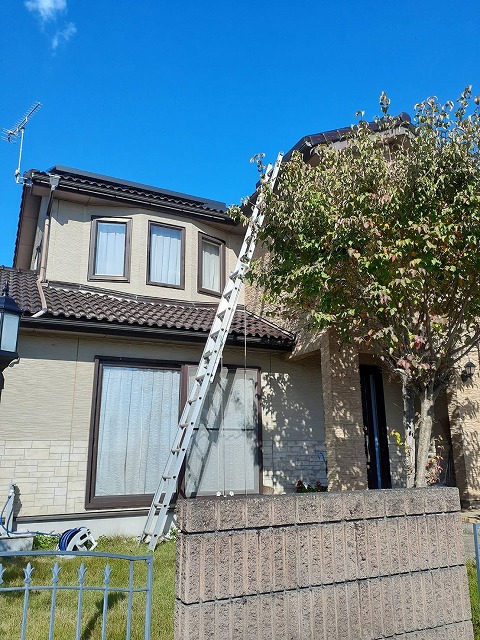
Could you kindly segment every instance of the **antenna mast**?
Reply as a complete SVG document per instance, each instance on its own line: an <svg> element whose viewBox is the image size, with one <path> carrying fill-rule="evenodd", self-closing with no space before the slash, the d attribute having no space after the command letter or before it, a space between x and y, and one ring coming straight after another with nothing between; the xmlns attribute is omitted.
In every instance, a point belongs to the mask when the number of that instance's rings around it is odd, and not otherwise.
<svg viewBox="0 0 480 640"><path fill-rule="evenodd" d="M20 170L23 147L24 132L28 121L41 106L41 102L36 102L22 118L17 123L12 129L3 129L2 139L12 143L16 142L17 138L20 137L20 143L18 165L15 171L15 180L17 184L23 184L24 180L20 174Z"/></svg>

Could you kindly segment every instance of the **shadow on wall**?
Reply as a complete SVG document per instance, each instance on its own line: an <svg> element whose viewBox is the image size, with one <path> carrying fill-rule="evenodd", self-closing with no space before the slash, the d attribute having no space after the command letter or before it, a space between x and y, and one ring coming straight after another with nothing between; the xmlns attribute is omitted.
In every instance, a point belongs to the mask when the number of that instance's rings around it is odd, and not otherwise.
<svg viewBox="0 0 480 640"><path fill-rule="evenodd" d="M327 468L323 419L322 391L320 371L317 360L315 369L308 375L302 376L302 385L292 383L292 377L289 372L264 373L263 380L262 410L268 421L263 427L262 439L264 492L293 492L299 479L313 485L317 482L327 485ZM267 423L271 418L271 425Z"/></svg>
<svg viewBox="0 0 480 640"><path fill-rule="evenodd" d="M323 360L322 373L325 377L323 387L324 391L326 438L329 454L333 458L329 462L329 482L333 490L367 489L367 467L361 393L359 362L359 355L356 345L348 344L340 347L333 334L326 334L322 343L321 355Z"/></svg>
<svg viewBox="0 0 480 640"><path fill-rule="evenodd" d="M474 398L478 394L477 383L470 380L462 384L462 393L454 394L455 407L452 412L451 419L451 436L453 453L455 461L456 478L462 501L480 501L480 435L479 431L480 403Z"/></svg>

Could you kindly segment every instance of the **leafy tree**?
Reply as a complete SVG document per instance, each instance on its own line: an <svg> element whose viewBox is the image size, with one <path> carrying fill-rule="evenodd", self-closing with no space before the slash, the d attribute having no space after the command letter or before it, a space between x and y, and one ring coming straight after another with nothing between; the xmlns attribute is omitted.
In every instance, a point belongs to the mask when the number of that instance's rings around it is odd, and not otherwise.
<svg viewBox="0 0 480 640"><path fill-rule="evenodd" d="M434 97L414 106L413 123L401 134L398 121L389 115L389 99L383 93L380 102L382 113L374 130L362 120L352 129L345 148L339 149L327 144L316 147L314 163L308 165L298 153L283 165L274 193L267 193L265 223L259 234L268 251L252 268L252 276L265 290L267 300L290 317L293 310L304 316L313 330L334 329L342 341L354 341L374 351L401 381L404 401L404 421L407 458L407 486L425 486L429 450L431 443L435 399L450 383L456 366L480 339L480 289L477 282L480 269L480 113L477 98L473 99L468 86L455 103L442 104ZM416 400L421 408L417 414L414 409Z"/></svg>

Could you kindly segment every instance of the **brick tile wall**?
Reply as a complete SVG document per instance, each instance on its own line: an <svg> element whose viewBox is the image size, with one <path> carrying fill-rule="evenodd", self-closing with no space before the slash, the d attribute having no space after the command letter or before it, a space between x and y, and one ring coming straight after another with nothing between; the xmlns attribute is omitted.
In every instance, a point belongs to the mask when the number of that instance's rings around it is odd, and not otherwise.
<svg viewBox="0 0 480 640"><path fill-rule="evenodd" d="M322 337L321 350L323 400L324 404L325 436L328 465L329 486L332 490L355 489L367 489L367 476L361 395L358 358L358 352L354 344L340 349L336 338L329 332L325 332Z"/></svg>
<svg viewBox="0 0 480 640"><path fill-rule="evenodd" d="M84 510L88 441L50 440L2 440L0 444L0 491L6 494L10 481L18 486L22 512L30 516L80 512Z"/></svg>

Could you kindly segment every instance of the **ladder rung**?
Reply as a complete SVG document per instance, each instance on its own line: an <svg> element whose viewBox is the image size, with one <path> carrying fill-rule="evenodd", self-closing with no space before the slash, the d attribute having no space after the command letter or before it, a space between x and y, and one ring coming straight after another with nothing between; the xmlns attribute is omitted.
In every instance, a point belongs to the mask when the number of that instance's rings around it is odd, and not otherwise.
<svg viewBox="0 0 480 640"><path fill-rule="evenodd" d="M171 449L172 453L177 453L181 451L185 451L186 449L185 447L179 446L180 447L173 448Z"/></svg>

